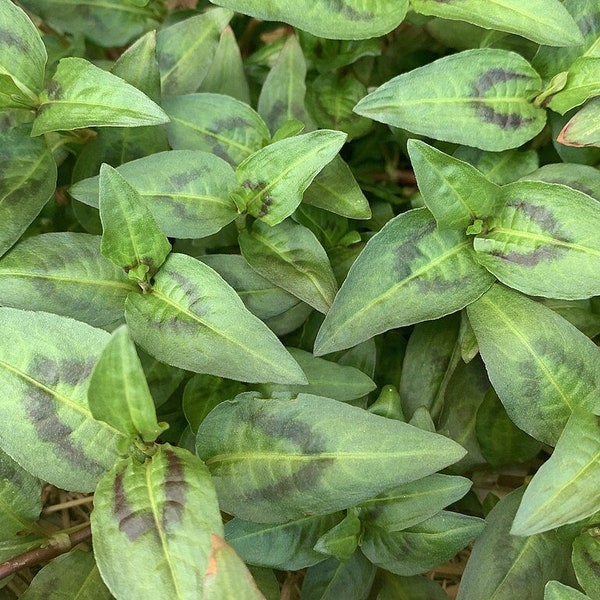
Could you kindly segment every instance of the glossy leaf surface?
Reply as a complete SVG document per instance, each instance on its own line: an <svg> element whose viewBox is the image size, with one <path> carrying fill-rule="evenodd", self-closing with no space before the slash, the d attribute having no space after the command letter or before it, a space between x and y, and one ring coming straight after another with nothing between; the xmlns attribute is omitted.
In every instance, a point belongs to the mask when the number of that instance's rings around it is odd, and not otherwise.
<svg viewBox="0 0 600 600"><path fill-rule="evenodd" d="M457 444L441 436L424 432L398 421L383 418L331 399L301 393L294 399L263 399L254 392L218 405L202 423L197 434L197 452L211 470L223 510L241 518L258 522L281 522L300 517L305 513L324 514L348 507L377 494L387 488L425 476L461 458L465 452Z"/></svg>

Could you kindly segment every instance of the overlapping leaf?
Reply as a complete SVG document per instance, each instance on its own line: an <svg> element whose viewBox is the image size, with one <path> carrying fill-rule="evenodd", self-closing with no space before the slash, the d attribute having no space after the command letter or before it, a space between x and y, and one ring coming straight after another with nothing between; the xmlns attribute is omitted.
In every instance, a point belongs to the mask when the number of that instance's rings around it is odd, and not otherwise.
<svg viewBox="0 0 600 600"><path fill-rule="evenodd" d="M568 186L600 201L600 171L593 167L585 164L563 162L561 163L553 163L547 164L521 177L522 180L544 181L550 183L555 183Z"/></svg>
<svg viewBox="0 0 600 600"><path fill-rule="evenodd" d="M580 147L593 146L600 147L600 98L595 98L589 102L570 119L559 133L557 141L568 146Z"/></svg>
<svg viewBox="0 0 600 600"><path fill-rule="evenodd" d="M580 299L600 294L600 282L597 275L600 264L600 242L597 237L597 231L600 226L600 203L580 192L565 186L543 182L519 181L502 187L502 208L486 221L485 230L475 238L473 245L477 260L505 284L530 295L566 299Z"/></svg>
<svg viewBox="0 0 600 600"><path fill-rule="evenodd" d="M102 478L97 487L91 520L95 555L102 578L117 600L125 600L134 597L154 597L178 600L195 600L213 566L209 558L211 551L211 534L224 535L216 496L208 471L201 461L185 450L164 444L147 462L140 463L131 458L120 461Z"/></svg>
<svg viewBox="0 0 600 600"><path fill-rule="evenodd" d="M238 214L234 202L229 199L229 192L236 187L235 173L226 162L206 152L183 150L177 150L149 155L120 166L116 169L136 190L165 234L169 236L185 238L202 238L217 232L224 226L234 220ZM95 207L99 206L99 177L94 177L78 182L68 190L72 196L81 202Z"/></svg>
<svg viewBox="0 0 600 600"><path fill-rule="evenodd" d="M92 491L99 478L118 458L117 448L123 437L118 431L93 419L87 403L86 394L92 369L109 336L106 332L77 321L49 313L25 311L11 308L0 308L0 338L11 342L0 347L0 394L5 399L0 405L0 446L32 474L65 490Z"/></svg>
<svg viewBox="0 0 600 600"><path fill-rule="evenodd" d="M349 560L355 552L358 546L362 530L361 523L354 509L347 511L346 515L342 521L321 536L314 545L314 549L328 556L332 556L342 562Z"/></svg>
<svg viewBox="0 0 600 600"><path fill-rule="evenodd" d="M31 237L22 241L0 260L0 305L30 310L39 310L75 318L95 326L104 326L123 317L125 299L130 292L139 289L123 272L100 254L100 237L82 233L64 232L54 232Z"/></svg>
<svg viewBox="0 0 600 600"><path fill-rule="evenodd" d="M278 340L259 319L250 313L232 288L211 268L187 255L171 253L154 279L152 291L146 295L132 294L126 300L125 316L133 338L142 348L163 362L192 371L217 375L243 381L262 382L302 383L306 381L301 369Z"/></svg>
<svg viewBox="0 0 600 600"><path fill-rule="evenodd" d="M493 386L512 420L519 427L537 439L552 445L556 443L573 410L578 406L592 410L600 408L597 392L600 382L600 349L582 333L552 310L518 293L496 284L476 302L466 308L478 341L480 350Z"/></svg>
<svg viewBox="0 0 600 600"><path fill-rule="evenodd" d="M575 589L556 581L549 581L544 589L544 600L589 600L589 597L580 592Z"/></svg>
<svg viewBox="0 0 600 600"><path fill-rule="evenodd" d="M376 416L362 410L331 399L304 394L291 399L263 399L256 393L248 393L218 405L201 423L197 436L197 452L211 470L223 510L248 521L276 523L298 518L308 513L325 514L351 506L395 485L421 478L460 459L465 452L458 445L444 437L421 431L402 422Z"/></svg>
<svg viewBox="0 0 600 600"><path fill-rule="evenodd" d="M554 111L564 115L568 111L582 104L590 98L600 95L600 58L583 56L575 61L570 67L567 73L566 82L565 86L558 92L552 96L548 105Z"/></svg>
<svg viewBox="0 0 600 600"><path fill-rule="evenodd" d="M541 92L541 78L522 56L510 51L486 48L470 50L450 55L391 79L359 102L354 110L359 114L416 133L442 140L472 146L486 150L498 151L518 147L541 131L546 121L546 112L531 102Z"/></svg>
<svg viewBox="0 0 600 600"><path fill-rule="evenodd" d="M492 283L492 279L474 260L469 240L460 232L453 230L440 231L436 226L435 220L427 209L423 208L403 213L389 221L369 242L351 268L320 330L315 343L315 354L319 355L353 346L375 335L390 329L440 317L458 310L478 298Z"/></svg>
<svg viewBox="0 0 600 600"><path fill-rule="evenodd" d="M598 570L600 563L600 543L595 527L584 531L574 539L573 545L572 562L577 579L581 586L593 600L597 600L600 595L600 589L599 585L600 577Z"/></svg>

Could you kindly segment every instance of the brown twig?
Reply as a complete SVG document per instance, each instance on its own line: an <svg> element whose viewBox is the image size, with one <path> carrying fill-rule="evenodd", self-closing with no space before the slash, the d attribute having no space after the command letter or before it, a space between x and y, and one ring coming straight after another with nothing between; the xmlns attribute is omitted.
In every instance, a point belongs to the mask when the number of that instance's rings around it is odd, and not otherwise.
<svg viewBox="0 0 600 600"><path fill-rule="evenodd" d="M70 543L68 547L52 545L46 547L34 549L12 558L4 563L0 563L0 580L22 569L33 566L52 559L71 550L77 545L85 541L91 537L91 527L88 523L87 525L69 536Z"/></svg>

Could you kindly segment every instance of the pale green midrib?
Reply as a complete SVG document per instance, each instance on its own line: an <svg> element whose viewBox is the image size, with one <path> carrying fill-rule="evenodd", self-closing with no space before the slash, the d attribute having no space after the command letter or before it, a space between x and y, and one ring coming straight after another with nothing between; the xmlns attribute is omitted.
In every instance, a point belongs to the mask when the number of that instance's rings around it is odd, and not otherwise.
<svg viewBox="0 0 600 600"><path fill-rule="evenodd" d="M163 86L165 86L165 84L173 72L185 65L186 60L191 53L197 51L198 47L205 43L213 33L218 34L218 28L215 22L209 17L209 19L205 19L207 22L207 26L201 30L201 33L195 38L193 43L189 45L183 53L179 55L178 59L171 68L162 73L160 78Z"/></svg>
<svg viewBox="0 0 600 600"><path fill-rule="evenodd" d="M133 232L132 225L127 213L125 202L120 202L117 198L116 203L116 208L120 213L127 229L128 237L130 241L130 247L134 255L134 267L141 265L145 254L152 254L154 250L153 248L151 252L145 253L140 249L140 237L145 239L145 233L141 230ZM115 222L115 239L117 243L114 245L121 246L119 238L123 239L118 233L118 228ZM124 255L128 254L127 248L120 247L122 248L117 248L116 254L122 253ZM108 192L119 198L120 195L113 189ZM102 241L106 238L103 234ZM128 264L126 265L121 265L122 267L129 266ZM135 210L132 210L133 214L135 214ZM135 232L139 235L134 235Z"/></svg>
<svg viewBox="0 0 600 600"><path fill-rule="evenodd" d="M171 114L167 113L173 123L179 123L185 127L191 129L225 144L243 152L249 156L256 150L251 148L232 138L227 138L221 135L206 129L197 124L188 122L179 117L176 117Z"/></svg>
<svg viewBox="0 0 600 600"><path fill-rule="evenodd" d="M158 111L150 112L143 112L139 110L127 108L122 104L117 104L109 105L96 102L88 102L69 100L49 100L42 103L38 111L44 107L51 107L58 104L66 104L70 106L80 106L88 108L91 107L106 109L113 111L118 110L117 117L128 116L151 120L148 122L156 123L159 118L162 120L157 123L165 123L163 115L169 117L157 105ZM150 103L155 104L141 92L138 92Z"/></svg>
<svg viewBox="0 0 600 600"><path fill-rule="evenodd" d="M165 197L184 200L197 201L204 201L230 208L235 207L235 204L227 199L219 196L203 194L183 193L179 193L167 191L163 192L159 191L143 191L137 190L140 195L145 198L161 197Z"/></svg>
<svg viewBox="0 0 600 600"><path fill-rule="evenodd" d="M93 421L100 427L110 429L121 437L125 437L124 434L105 422L95 420L89 408L72 400L33 378L19 369L11 365L0 359L0 366L13 373L28 383L44 391L56 399L60 403L68 407L72 410L81 414L88 420Z"/></svg>
<svg viewBox="0 0 600 600"><path fill-rule="evenodd" d="M533 106L527 97L488 97L468 96L466 97L423 98L419 98L408 100L402 99L392 103L387 104L379 103L376 106L367 108L367 112L378 113L384 110L391 110L395 111L399 106L403 108L407 107L416 106L422 107L427 104L436 104L440 105L444 104L469 103L483 103L487 105L498 103L504 105L508 103L523 104L535 108L535 112L544 110ZM496 111L500 114L506 114L506 111ZM543 113L539 112L540 116Z"/></svg>
<svg viewBox="0 0 600 600"><path fill-rule="evenodd" d="M137 287L133 284L129 285L124 283L108 280L97 280L81 279L70 277L65 277L57 275L49 275L33 273L20 272L2 271L0 268L0 278L5 277L16 277L38 279L63 282L66 283L72 283L80 285L90 285L97 288L102 287L110 287L118 289L123 289L129 292L136 291Z"/></svg>
<svg viewBox="0 0 600 600"><path fill-rule="evenodd" d="M89 598L94 596L97 590L95 587L90 590L88 590L89 585L93 582L96 574L100 577L98 567L94 562L94 565L87 575L84 580L79 587L76 594L72 600L88 600Z"/></svg>
<svg viewBox="0 0 600 600"><path fill-rule="evenodd" d="M495 588L494 593L490 600L505 600L505 597L499 598L495 595L501 588L504 584L509 578L510 573L515 569L523 555L528 551L530 545L538 540L532 536L531 536L526 539L524 544L512 563L510 567L506 572L503 578L499 581L497 586Z"/></svg>
<svg viewBox="0 0 600 600"><path fill-rule="evenodd" d="M156 499L153 492L154 492L152 477L152 473L153 461L151 460L146 462L145 469L146 488L148 491L148 497L157 532L158 532L165 561L168 566L170 577L172 581L174 589L177 595L176 597L182 600L186 597L181 590L174 565L173 565L168 546L168 541L166 533L162 527L161 520L158 514L158 508Z"/></svg>
<svg viewBox="0 0 600 600"><path fill-rule="evenodd" d="M270 243L268 239L255 233L254 232L253 237L273 252L277 256L296 271L307 277L318 292L324 304L325 309L327 310L331 307L331 302L326 294L326 291L321 284L318 278L311 272L304 268L295 261L287 258L287 256L281 253L277 247ZM309 301L304 298L299 298L315 308L314 303ZM292 295L296 295L294 292Z"/></svg>
<svg viewBox="0 0 600 600"><path fill-rule="evenodd" d="M571 411L576 403L572 403L570 399L565 393L553 376L552 370L547 367L545 363L541 358L534 350L530 343L504 312L490 299L483 296L480 301L489 306L498 316L504 324L521 342L525 346L548 380L557 392L564 403Z"/></svg>
<svg viewBox="0 0 600 600"><path fill-rule="evenodd" d="M470 219L474 219L476 216L475 212L474 212L463 197L453 185L451 185L447 178L443 176L440 169L436 169L434 164L428 160L428 164L431 169L437 174L452 191L454 196L459 202L463 209L468 213L467 218ZM461 221L465 217L460 216Z"/></svg>
<svg viewBox="0 0 600 600"><path fill-rule="evenodd" d="M497 233L533 241L540 242L547 245L567 248L589 255L600 257L600 249L597 249L570 242L566 242L555 238L529 232L499 227L495 227L487 233L490 235ZM483 237L482 239L493 239L493 237L489 238Z"/></svg>
<svg viewBox="0 0 600 600"><path fill-rule="evenodd" d="M385 293L378 296L362 307L351 314L342 322L337 326L336 331L330 335L331 340L335 337L336 332L346 328L349 322L360 319L360 315L370 310L378 304L383 304L400 289L414 280L460 252L463 248L471 245L471 241L466 239L448 251L442 254L415 271L409 276L389 288Z"/></svg>
<svg viewBox="0 0 600 600"><path fill-rule="evenodd" d="M177 303L155 288L151 292L165 303L174 308L179 312L187 316L209 330L213 334L224 339L229 343L240 348L245 353L251 356L256 360L261 363L268 365L273 368L275 372L282 372L282 367L281 362L275 362L268 360L262 355L254 350L251 346L245 346L241 341L227 335L222 331L217 330L210 324L203 320L196 314L191 312L184 307ZM289 373L289 369L285 367L284 371Z"/></svg>
<svg viewBox="0 0 600 600"><path fill-rule="evenodd" d="M0 208L6 199L17 190L22 187L25 182L38 170L43 161L47 159L50 155L46 148L40 155L36 161L32 163L32 168L22 176L20 180L12 187L8 189L4 195L0 199Z"/></svg>

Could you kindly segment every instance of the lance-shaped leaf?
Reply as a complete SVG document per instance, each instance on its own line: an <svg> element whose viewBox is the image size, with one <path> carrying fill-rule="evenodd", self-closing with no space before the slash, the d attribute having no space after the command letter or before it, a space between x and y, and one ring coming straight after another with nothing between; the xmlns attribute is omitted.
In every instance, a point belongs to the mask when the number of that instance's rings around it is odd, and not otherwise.
<svg viewBox="0 0 600 600"><path fill-rule="evenodd" d="M457 600L505 600L509 598L537 599L542 597L545 584L552 578L559 577L569 568L570 558L570 544L566 544L556 533L552 531L529 537L512 536L509 532L510 526L521 500L524 488L520 488L502 499L492 510L486 518L487 525L476 541L470 558L462 577Z"/></svg>
<svg viewBox="0 0 600 600"><path fill-rule="evenodd" d="M495 284L486 294L466 309L477 338L479 348L493 386L512 420L520 428L542 442L555 445L574 408L579 406L593 410L600 409L597 391L600 385L600 349L582 333L552 310L518 293Z"/></svg>
<svg viewBox="0 0 600 600"><path fill-rule="evenodd" d="M217 0L215 4L227 7L238 12L265 20L274 21L282 21L317 36L333 39L360 39L376 37L387 33L396 27L405 17L408 7L408 0L341 0L333 5L325 0L300 0L292 5L285 0L275 0L266 4L260 0Z"/></svg>
<svg viewBox="0 0 600 600"><path fill-rule="evenodd" d="M392 532L376 527L366 527L360 545L362 552L376 565L399 575L410 576L425 572L445 562L454 556L481 533L485 525L484 521L478 518L446 511L441 512L405 530Z"/></svg>
<svg viewBox="0 0 600 600"><path fill-rule="evenodd" d="M197 452L211 470L223 510L241 518L257 522L283 522L309 514L326 514L352 506L395 485L424 477L460 459L465 450L447 438L422 431L404 423L371 414L361 409L327 398L303 394L291 399L263 399L255 392L249 392L217 406L200 425L197 436Z"/></svg>
<svg viewBox="0 0 600 600"><path fill-rule="evenodd" d="M32 531L34 522L39 518L42 508L41 496L43 483L24 469L7 454L0 449L0 540L4 541L14 537L20 532Z"/></svg>
<svg viewBox="0 0 600 600"><path fill-rule="evenodd" d="M573 588L556 581L549 581L544 588L544 600L590 600L590 597Z"/></svg>
<svg viewBox="0 0 600 600"><path fill-rule="evenodd" d="M447 506L463 497L469 490L471 486L471 481L463 477L445 475L436 473L413 482L407 483L387 491L359 505L359 515L362 522L368 527L376 527L390 532L403 530L428 519L438 513Z"/></svg>
<svg viewBox="0 0 600 600"><path fill-rule="evenodd" d="M590 98L600 95L600 58L583 56L579 58L571 65L567 74L566 85L557 93L553 95L550 101L547 105L554 111L564 115L568 111L582 104Z"/></svg>
<svg viewBox="0 0 600 600"><path fill-rule="evenodd" d="M221 600L225 598L242 598L246 600L265 600L265 597L253 579L252 574L232 547L227 544L221 537L213 533L211 537L211 544L208 567L206 572L202 590L203 594L202 598L206 600Z"/></svg>
<svg viewBox="0 0 600 600"><path fill-rule="evenodd" d="M360 551L356 551L349 560L342 562L335 558L331 558L308 569L303 581L300 600L336 600L342 598L346 600L361 600L367 598L375 577L377 569Z"/></svg>
<svg viewBox="0 0 600 600"><path fill-rule="evenodd" d="M112 600L113 597L100 575L93 553L77 550L73 550L54 559L37 573L31 582L26 592L22 597L26 600L62 600L69 598L80 600Z"/></svg>
<svg viewBox="0 0 600 600"><path fill-rule="evenodd" d="M274 133L288 121L294 120L304 124L310 130L315 128L313 120L307 111L304 102L306 90L305 80L307 69L306 61L301 47L296 35L290 35L282 47L276 60L269 72L262 86L257 106L258 112Z"/></svg>
<svg viewBox="0 0 600 600"><path fill-rule="evenodd" d="M63 489L81 491L93 491L100 476L118 459L117 446L124 437L111 427L93 419L87 403L86 395L91 371L109 336L106 332L77 321L49 313L25 311L9 308L0 308L0 338L11 342L0 347L0 394L4 399L0 406L0 447L32 474Z"/></svg>
<svg viewBox="0 0 600 600"><path fill-rule="evenodd" d="M584 41L578 27L570 14L559 0L529 0L525 4L520 0L488 0L484 5L477 0L411 0L412 6L417 13L468 22L483 28L513 33L542 44L553 46L570 46L580 44Z"/></svg>
<svg viewBox="0 0 600 600"><path fill-rule="evenodd" d="M153 442L165 428L157 423L154 403L149 389L141 363L126 327L123 325L114 331L93 370L88 391L88 401L92 415L97 419L110 425L131 439L139 435L144 442Z"/></svg>
<svg viewBox="0 0 600 600"><path fill-rule="evenodd" d="M145 289L150 285L150 281L163 263L171 249L171 245L160 229L148 207L143 204L138 193L117 170L104 163L100 169L99 190L99 207L103 230L101 245L101 253L117 266L123 268L130 279L138 282Z"/></svg>
<svg viewBox="0 0 600 600"><path fill-rule="evenodd" d="M205 13L182 20L160 31L157 36L157 54L161 75L162 93L169 95L178 95L191 93L197 90L211 66L214 55L217 49L221 30L226 26L233 15L231 11L220 9L213 9Z"/></svg>
<svg viewBox="0 0 600 600"><path fill-rule="evenodd" d="M99 0L88 0L84 3L80 2L66 2L62 0L24 0L21 4L36 14L53 27L60 31L84 35L98 45L111 48L123 46L146 30L159 25L156 19L156 13L152 4L145 1Z"/></svg>
<svg viewBox="0 0 600 600"><path fill-rule="evenodd" d="M531 102L541 92L541 78L522 56L510 51L486 48L469 50L450 55L391 79L359 102L354 112L381 122L441 140L473 146L486 150L497 151L518 147L535 136L545 126L546 112Z"/></svg>
<svg viewBox="0 0 600 600"><path fill-rule="evenodd" d="M461 146L454 152L453 156L476 167L490 181L499 185L507 184L527 175L539 167L539 158L536 150L532 149L522 150L508 150L501 152L490 152L467 146Z"/></svg>
<svg viewBox="0 0 600 600"><path fill-rule="evenodd" d="M493 280L475 261L468 239L460 232L453 230L439 230L431 213L425 207L405 212L390 220L368 243L351 268L316 338L315 354L320 355L350 347L390 329L437 318L459 310L476 299L491 285Z"/></svg>
<svg viewBox="0 0 600 600"><path fill-rule="evenodd" d="M229 194L237 185L234 171L226 162L206 152L183 150L156 153L124 164L116 169L135 189L166 236L182 238L201 238L215 233L235 219L238 213L234 202L229 199ZM74 184L68 191L74 198L90 206L99 207L99 177L93 177Z"/></svg>
<svg viewBox="0 0 600 600"><path fill-rule="evenodd" d="M500 188L485 177L474 167L469 164L450 156L419 140L410 139L408 143L408 149L420 192L427 207L434 216L440 229L459 229L463 231L477 220L487 216L493 212L498 200Z"/></svg>
<svg viewBox="0 0 600 600"><path fill-rule="evenodd" d="M562 184L588 195L595 199L600 201L600 172L594 167L584 164L561 162L563 163L553 163L547 164L521 177L521 180L544 181L550 183Z"/></svg>
<svg viewBox="0 0 600 600"><path fill-rule="evenodd" d="M326 532L319 538L313 548L323 554L334 557L341 561L345 561L349 560L356 550L361 536L361 522L358 517L355 510L351 508L340 523Z"/></svg>
<svg viewBox="0 0 600 600"><path fill-rule="evenodd" d="M306 190L303 197L303 202L352 219L371 219L371 211L368 201L357 182L349 166L338 155L329 163L321 171Z"/></svg>
<svg viewBox="0 0 600 600"><path fill-rule="evenodd" d="M363 397L375 389L376 385L373 380L357 368L314 357L311 353L295 348L288 348L289 352L300 366L308 379L308 384L291 386L287 385L269 384L261 386L260 391L267 395L271 395L277 392L285 392L294 394L305 393L331 398L342 401L350 401Z"/></svg>
<svg viewBox="0 0 600 600"><path fill-rule="evenodd" d="M247 212L271 226L276 225L292 214L301 201L303 193L321 169L334 158L346 140L346 133L330 130L321 130L281 140L255 152L240 164L236 170L238 182L243 189L243 198Z"/></svg>
<svg viewBox="0 0 600 600"><path fill-rule="evenodd" d="M95 326L104 326L123 317L125 300L128 293L139 289L135 283L127 279L126 275L103 256L100 251L100 237L82 233L66 232L55 232L30 237L22 241L0 260L0 305L23 309L43 311L71 317Z"/></svg>
<svg viewBox="0 0 600 600"><path fill-rule="evenodd" d="M285 570L299 570L313 565L324 560L326 556L312 548L320 537L326 532L340 523L343 517L343 513L338 512L330 514L317 516L305 516L283 523L256 523L235 518L225 524L225 535L227 542L233 546L243 560L249 564Z"/></svg>
<svg viewBox="0 0 600 600"><path fill-rule="evenodd" d="M263 146L270 138L269 129L260 116L247 104L229 96L218 94L203 93L169 97L164 99L162 104L170 119L167 129L170 144L173 149L183 149L200 150L212 153L235 166Z"/></svg>
<svg viewBox="0 0 600 600"><path fill-rule="evenodd" d="M13 128L6 128L0 131L0 220L2 224L0 228L0 256L6 252L19 238L40 212L53 193L56 183L57 167L52 155L44 140L29 137L30 129L28 124Z"/></svg>
<svg viewBox="0 0 600 600"><path fill-rule="evenodd" d="M552 455L539 469L526 489L511 529L511 534L528 536L581 520L600 510L600 503L597 492L600 481L600 418L586 410L576 408L568 421Z"/></svg>
<svg viewBox="0 0 600 600"><path fill-rule="evenodd" d="M519 181L502 188L502 208L487 220L484 231L475 237L474 246L477 260L502 282L511 287L530 295L564 299L581 299L600 294L600 282L597 275L600 264L600 243L597 233L600 223L600 203L579 191L564 186L545 182Z"/></svg>
<svg viewBox="0 0 600 600"><path fill-rule="evenodd" d="M589 102L570 119L559 133L557 141L562 144L575 147L600 146L600 98L595 98Z"/></svg>
<svg viewBox="0 0 600 600"><path fill-rule="evenodd" d="M117 463L98 483L91 520L95 556L102 577L116 599L152 597L185 600L197 599L207 571L210 566L211 534L224 535L216 495L207 469L198 458L185 450L165 444L158 449L151 459L141 464L131 457Z"/></svg>
<svg viewBox="0 0 600 600"><path fill-rule="evenodd" d="M598 531L594 527L584 531L574 539L573 546L572 561L575 573L581 586L592 599L597 600L600 596L600 575L599 571L600 563L600 540L597 535Z"/></svg>
<svg viewBox="0 0 600 600"><path fill-rule="evenodd" d="M21 96L25 95L26 101L30 102L37 100L37 94L42 88L47 57L46 49L36 28L23 10L9 0L0 0L0 73L9 76L17 87Z"/></svg>
<svg viewBox="0 0 600 600"><path fill-rule="evenodd" d="M322 313L326 313L333 302L337 289L337 284L327 254L313 233L307 228L288 219L273 228L260 221L254 222L250 229L246 229L239 234L239 242L241 253L253 269L268 280L291 293Z"/></svg>
<svg viewBox="0 0 600 600"><path fill-rule="evenodd" d="M156 275L151 293L143 295L132 294L127 298L125 315L134 341L150 354L168 364L196 372L212 374L243 381L260 382L305 383L305 378L300 368L271 331L257 318L248 311L233 289L211 268L187 255L171 254Z"/></svg>
<svg viewBox="0 0 600 600"><path fill-rule="evenodd" d="M33 126L32 135L36 136L47 132L97 126L129 127L155 125L167 122L169 118L164 111L143 93L118 77L81 58L69 57L60 60L57 70L40 96L40 104Z"/></svg>

